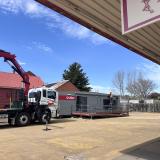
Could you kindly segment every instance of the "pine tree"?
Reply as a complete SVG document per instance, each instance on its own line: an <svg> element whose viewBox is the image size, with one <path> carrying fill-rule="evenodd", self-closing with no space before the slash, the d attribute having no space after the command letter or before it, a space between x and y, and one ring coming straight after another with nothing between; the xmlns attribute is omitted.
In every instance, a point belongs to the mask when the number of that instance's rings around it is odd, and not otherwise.
<svg viewBox="0 0 160 160"><path fill-rule="evenodd" d="M83 71L82 66L78 63L76 62L72 64L67 68L69 69L65 70L64 69L63 78L64 80L68 80L74 84L80 91L87 91L87 92L91 90L91 87L87 86L89 85L89 81L88 77L87 77L85 72Z"/></svg>

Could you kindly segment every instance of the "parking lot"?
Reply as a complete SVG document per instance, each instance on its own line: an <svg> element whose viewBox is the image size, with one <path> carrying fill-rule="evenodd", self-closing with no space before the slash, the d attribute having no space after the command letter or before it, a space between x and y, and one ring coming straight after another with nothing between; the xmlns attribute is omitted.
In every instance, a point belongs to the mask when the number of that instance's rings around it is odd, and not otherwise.
<svg viewBox="0 0 160 160"><path fill-rule="evenodd" d="M77 118L59 119L52 120L52 122L49 126L49 131L44 131L45 125L33 125L21 128L11 127L1 123L0 130L0 160L7 160L11 159L20 160L65 160L105 160L116 159L114 160L138 159L138 158L150 160L155 159L160 156L159 150L160 146L160 114L154 113L131 113L129 117L110 118L98 119L92 119L94 120Z"/></svg>

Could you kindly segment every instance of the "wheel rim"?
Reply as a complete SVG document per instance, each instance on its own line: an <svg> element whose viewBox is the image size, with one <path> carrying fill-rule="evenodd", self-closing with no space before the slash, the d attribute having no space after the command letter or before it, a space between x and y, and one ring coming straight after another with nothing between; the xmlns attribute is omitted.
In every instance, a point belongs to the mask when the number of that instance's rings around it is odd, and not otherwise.
<svg viewBox="0 0 160 160"><path fill-rule="evenodd" d="M28 116L24 115L23 114L20 118L20 122L23 126L24 125L28 123Z"/></svg>

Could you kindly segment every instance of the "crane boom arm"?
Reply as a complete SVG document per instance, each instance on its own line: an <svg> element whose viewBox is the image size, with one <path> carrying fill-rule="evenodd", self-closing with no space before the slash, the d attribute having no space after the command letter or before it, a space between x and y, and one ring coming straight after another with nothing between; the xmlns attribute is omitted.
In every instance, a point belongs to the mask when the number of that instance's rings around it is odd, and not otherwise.
<svg viewBox="0 0 160 160"><path fill-rule="evenodd" d="M26 97L28 94L29 88L30 86L29 77L27 73L25 72L16 59L16 56L13 54L8 53L10 52L6 52L2 50L0 50L0 57L4 58L4 61L8 63L14 71L18 73L22 78L25 85L24 93Z"/></svg>

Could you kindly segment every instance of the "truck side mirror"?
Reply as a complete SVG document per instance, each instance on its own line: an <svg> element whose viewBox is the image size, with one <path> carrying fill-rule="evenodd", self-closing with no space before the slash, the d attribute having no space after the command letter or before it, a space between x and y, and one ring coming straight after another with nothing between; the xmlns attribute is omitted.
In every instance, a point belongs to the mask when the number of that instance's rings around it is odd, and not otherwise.
<svg viewBox="0 0 160 160"><path fill-rule="evenodd" d="M56 99L56 93L55 91L51 98L54 99Z"/></svg>

